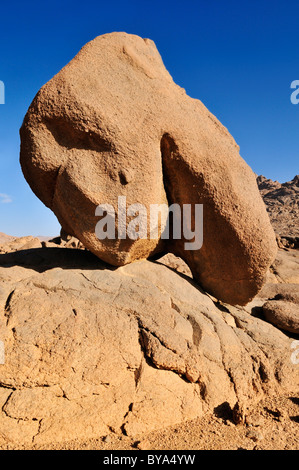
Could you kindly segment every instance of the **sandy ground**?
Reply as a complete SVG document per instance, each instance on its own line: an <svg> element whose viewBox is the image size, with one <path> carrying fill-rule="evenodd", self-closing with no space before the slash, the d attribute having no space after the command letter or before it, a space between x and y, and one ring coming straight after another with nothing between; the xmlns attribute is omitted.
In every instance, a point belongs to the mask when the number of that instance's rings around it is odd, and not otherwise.
<svg viewBox="0 0 299 470"><path fill-rule="evenodd" d="M294 395L266 399L260 402L255 409L248 414L245 424L235 425L232 420L232 413L229 407L223 406L212 415L142 436L137 441L123 435L111 434L103 438L86 441L75 441L62 445L54 445L50 448L35 447L31 449L50 450L185 450L299 450L299 397Z"/></svg>

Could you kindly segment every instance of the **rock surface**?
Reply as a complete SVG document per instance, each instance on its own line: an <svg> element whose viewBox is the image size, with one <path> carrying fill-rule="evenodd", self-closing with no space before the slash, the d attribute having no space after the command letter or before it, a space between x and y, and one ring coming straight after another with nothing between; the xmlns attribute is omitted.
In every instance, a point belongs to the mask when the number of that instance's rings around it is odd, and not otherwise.
<svg viewBox="0 0 299 470"><path fill-rule="evenodd" d="M119 268L111 268L87 251L63 248L38 248L0 254L0 339L4 342L6 362L0 366L0 445L44 445L76 439L98 438L116 432L139 438L143 433L197 417L226 403L230 408L245 410L263 397L298 388L298 369L290 361L290 338L270 324L243 309L217 304L194 284L191 278L177 273L160 262L141 261Z"/></svg>
<svg viewBox="0 0 299 470"><path fill-rule="evenodd" d="M83 245L104 261L117 266L160 253L172 252L185 260L197 281L204 289L225 302L243 305L253 298L264 283L265 274L276 253L275 237L257 187L254 174L239 154L239 148L228 132L200 101L188 97L183 89L176 85L167 71L152 40L124 33L113 33L101 36L84 46L77 56L40 90L29 109L21 129L21 164L25 176L36 195L53 210L65 231L79 239ZM150 204L204 204L203 247L199 250L185 251L185 239L165 241L160 239L164 226L159 226L157 239L131 239L99 240L94 230L100 218L94 215L98 204L112 204L119 220L118 196L126 196L127 205L138 203L144 206L149 216ZM195 230L194 214L189 229Z"/></svg>
<svg viewBox="0 0 299 470"><path fill-rule="evenodd" d="M15 237L8 235L2 232L0 232L0 243L1 245L6 243L12 241Z"/></svg>
<svg viewBox="0 0 299 470"><path fill-rule="evenodd" d="M299 305L288 301L278 300L267 301L263 306L263 311L266 319L271 323L275 325L279 328L283 330L288 331L292 333L299 334Z"/></svg>
<svg viewBox="0 0 299 470"><path fill-rule="evenodd" d="M279 250L277 257L270 269L270 270L274 275L277 282L282 283L295 284L299 284L299 251L297 250L283 251L285 250Z"/></svg>
<svg viewBox="0 0 299 470"><path fill-rule="evenodd" d="M42 243L37 237L29 236L25 236L23 237L12 237L3 241L0 245L0 253L5 253L12 252L20 250L24 250L34 248L38 248L42 247Z"/></svg>
<svg viewBox="0 0 299 470"><path fill-rule="evenodd" d="M72 248L85 249L80 241L74 237L66 235L62 230L60 236L54 238L48 237L36 237L30 236L16 237L8 236L0 238L0 242L2 238L2 242L0 245L0 253L4 254L7 253L23 250L27 250L33 248L42 248L40 247L55 248L59 247L62 248Z"/></svg>
<svg viewBox="0 0 299 470"><path fill-rule="evenodd" d="M292 181L281 184L277 181L273 181L262 176L258 176L257 180L258 186L267 207L271 222L277 235L282 239L282 244L289 246L293 244L292 248L299 248L299 226L298 222L299 218L299 175L296 175Z"/></svg>

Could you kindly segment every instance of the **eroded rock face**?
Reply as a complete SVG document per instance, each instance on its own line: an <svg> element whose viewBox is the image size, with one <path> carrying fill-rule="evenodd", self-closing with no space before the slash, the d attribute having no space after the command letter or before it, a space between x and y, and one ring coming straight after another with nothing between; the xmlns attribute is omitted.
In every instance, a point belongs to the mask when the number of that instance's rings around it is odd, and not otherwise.
<svg viewBox="0 0 299 470"><path fill-rule="evenodd" d="M276 258L270 270L274 275L276 279L279 283L299 284L299 250L291 250L289 251L279 250Z"/></svg>
<svg viewBox="0 0 299 470"><path fill-rule="evenodd" d="M266 272L276 253L275 237L258 190L254 174L240 156L238 146L228 132L200 101L189 98L183 89L176 85L165 68L154 43L150 40L123 33L112 33L97 38L83 47L77 56L40 90L29 109L21 129L21 163L24 174L35 194L54 211L64 230L77 238L91 251L104 261L117 266L148 257L158 252L172 252L186 261L196 279L204 289L223 301L234 304L246 304L257 292L263 284ZM96 237L95 228L99 218L94 215L98 204L110 204L118 211L118 196L126 196L127 204L143 203L149 215L151 204L176 203L181 206L185 204L204 204L203 246L200 250L188 251L184 248L185 239L169 241L144 239L100 240ZM190 226L194 230L194 217Z"/></svg>
<svg viewBox="0 0 299 470"><path fill-rule="evenodd" d="M277 235L281 239L281 243L291 247L298 248L299 246L299 228L298 224L299 210L299 175L297 175L290 181L282 184L277 181L273 181L261 175L257 179L258 186L262 195L268 211L272 225Z"/></svg>
<svg viewBox="0 0 299 470"><path fill-rule="evenodd" d="M0 366L0 445L44 445L75 439L98 438L111 432L124 433L137 438L143 433L197 417L226 402L245 410L265 395L298 388L298 371L290 360L290 339L273 326L240 308L219 308L184 274L180 275L159 262L141 261L115 269L103 263L87 251L62 248L41 248L0 255L0 338L5 344L5 364Z"/></svg>

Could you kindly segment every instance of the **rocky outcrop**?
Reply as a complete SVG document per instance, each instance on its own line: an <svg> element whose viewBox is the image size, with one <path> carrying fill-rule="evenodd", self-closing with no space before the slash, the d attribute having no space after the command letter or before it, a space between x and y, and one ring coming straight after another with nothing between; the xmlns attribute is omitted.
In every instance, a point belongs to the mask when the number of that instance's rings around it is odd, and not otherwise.
<svg viewBox="0 0 299 470"><path fill-rule="evenodd" d="M17 237L13 237L7 236L7 239L3 238L3 240L1 244L0 245L0 253L5 253L12 252L20 250L24 250L32 248L38 248L42 247L42 243L39 239L39 238L31 236Z"/></svg>
<svg viewBox="0 0 299 470"><path fill-rule="evenodd" d="M2 446L18 446L45 445L75 439L99 438L112 432L138 437L146 432L197 417L225 403L243 413L265 395L298 388L298 367L291 363L290 338L260 317L251 315L252 305L243 309L220 304L204 293L187 275L175 272L175 266L182 270L178 260L164 259L153 262L142 261L118 268L109 267L87 251L63 248L35 248L0 255L0 338L5 344L5 364L0 365L0 441Z"/></svg>
<svg viewBox="0 0 299 470"><path fill-rule="evenodd" d="M42 248L40 247L55 248L59 247L62 248L70 248L85 249L82 243L77 239L64 233L61 229L61 235L54 238L48 237L36 237L30 236L16 237L8 236L0 238L0 242L2 238L2 242L0 245L0 253L4 254L7 253L23 250L27 250L33 248Z"/></svg>
<svg viewBox="0 0 299 470"><path fill-rule="evenodd" d="M4 244L13 240L15 237L8 235L2 232L0 232L0 245Z"/></svg>
<svg viewBox="0 0 299 470"><path fill-rule="evenodd" d="M259 189L266 205L269 216L273 227L278 237L278 241L281 247L299 248L299 226L298 222L299 218L299 175L296 175L293 180L282 184L277 181L273 181L262 176L258 176L257 181Z"/></svg>
<svg viewBox="0 0 299 470"><path fill-rule="evenodd" d="M161 253L172 252L185 260L198 283L208 292L225 302L243 305L253 298L262 286L268 268L275 257L276 249L275 237L256 185L255 176L239 154L239 148L228 132L200 101L188 97L183 89L176 85L167 71L153 42L124 32L102 35L84 46L77 56L40 90L29 109L21 129L21 163L24 174L34 192L57 216L65 232L78 238L84 246L106 262L118 266ZM186 251L184 242L193 237L187 233L196 229L197 239L201 228L193 214L181 239L162 240L165 223L157 224L157 237L149 238L149 217L151 204L183 204L204 204L203 248ZM118 196L126 197L125 209L135 203L142 204L148 215L146 222L147 237L134 239L120 232L128 231L128 224L122 222L118 205ZM116 221L120 226L115 239L100 240L94 231L100 217L95 215L96 206L109 203L116 212Z"/></svg>

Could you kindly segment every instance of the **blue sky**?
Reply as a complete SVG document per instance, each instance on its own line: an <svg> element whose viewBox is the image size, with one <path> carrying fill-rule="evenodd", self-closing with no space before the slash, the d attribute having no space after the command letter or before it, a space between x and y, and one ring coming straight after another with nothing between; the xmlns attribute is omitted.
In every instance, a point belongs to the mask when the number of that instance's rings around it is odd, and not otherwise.
<svg viewBox="0 0 299 470"><path fill-rule="evenodd" d="M235 0L135 1L56 1L26 1L1 2L0 55L0 79L5 85L5 104L0 107L0 232L16 235L55 235L59 233L59 225L54 215L34 196L22 175L19 163L19 129L26 111L39 88L71 60L83 45L97 36L111 31L124 31L153 39L161 54L166 67L179 85L185 88L189 95L202 101L228 129L240 146L240 153L255 172L283 182L291 180L299 171L299 105L290 104L291 82L299 79L299 1L253 0L240 2Z"/></svg>

